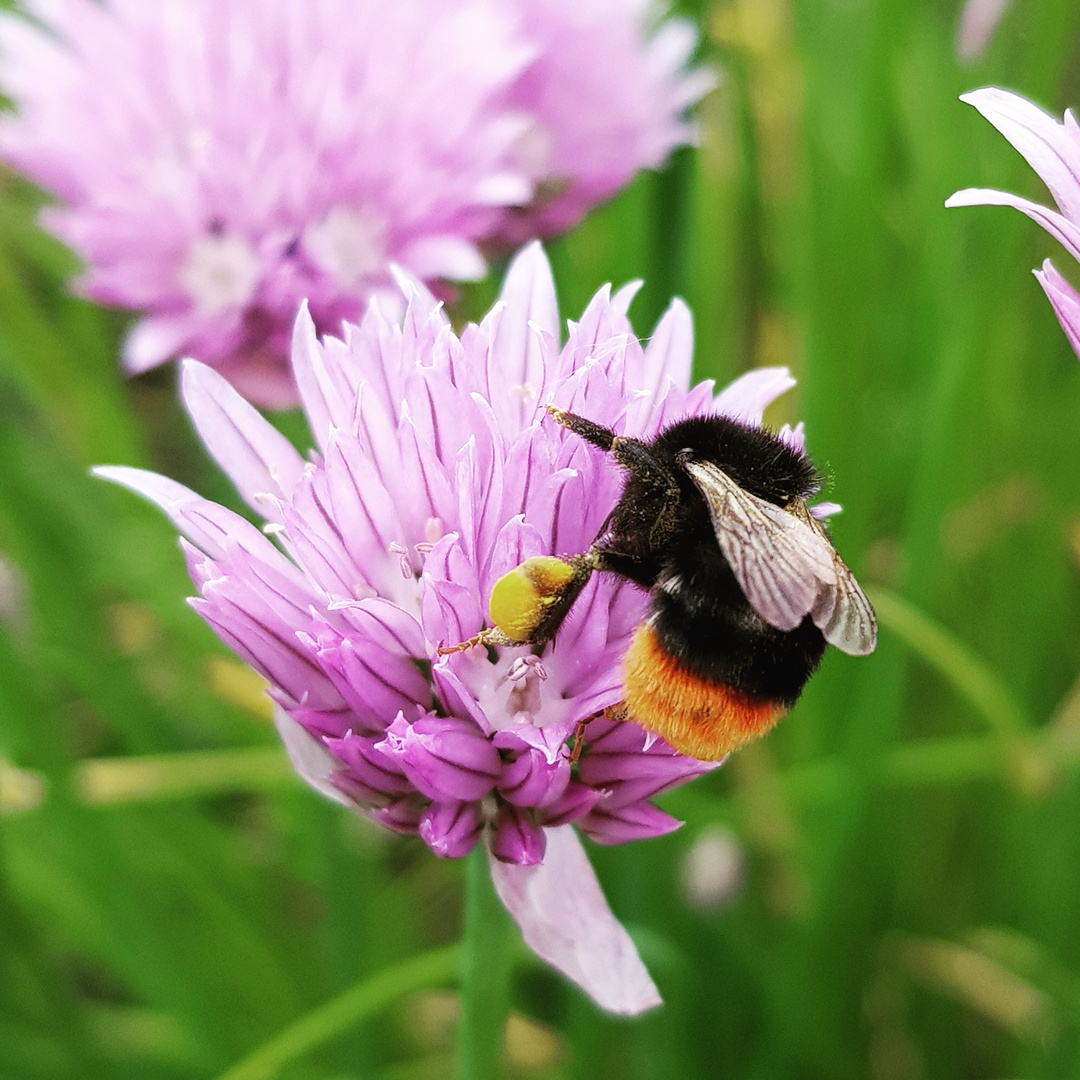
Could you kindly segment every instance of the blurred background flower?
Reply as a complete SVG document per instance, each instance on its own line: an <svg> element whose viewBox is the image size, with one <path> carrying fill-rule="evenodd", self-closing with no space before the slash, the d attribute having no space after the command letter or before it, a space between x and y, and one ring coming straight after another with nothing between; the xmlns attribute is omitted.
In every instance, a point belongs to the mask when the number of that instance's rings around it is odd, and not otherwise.
<svg viewBox="0 0 1080 1080"><path fill-rule="evenodd" d="M253 400L272 407L296 404L286 358L291 321L304 298L319 329L337 332L344 317L357 322L369 297L397 298L388 274L393 262L421 280L461 282L484 276L482 249L564 229L646 167L655 167L692 133L681 116L711 83L704 74L682 72L697 37L689 24L669 21L653 37L640 0L407 0L401 3L340 0L167 0L149 5L136 0L33 0L26 8L42 24L8 14L0 25L0 85L16 100L17 112L0 122L0 155L58 200L42 217L47 228L75 250L86 265L78 288L96 301L141 312L124 345L124 367L137 373L181 354L216 366Z"/></svg>

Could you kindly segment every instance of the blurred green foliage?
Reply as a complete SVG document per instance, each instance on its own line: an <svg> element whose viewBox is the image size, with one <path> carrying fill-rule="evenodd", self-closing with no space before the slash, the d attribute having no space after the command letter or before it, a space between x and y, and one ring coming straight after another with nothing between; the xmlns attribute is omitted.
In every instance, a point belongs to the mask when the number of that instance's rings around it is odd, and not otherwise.
<svg viewBox="0 0 1080 1080"><path fill-rule="evenodd" d="M724 0L687 5L723 78L701 109L701 141L550 246L564 316L575 317L600 283L645 278L633 317L644 335L676 292L696 313L698 375L725 381L753 364L790 364L801 380L770 419L807 421L810 450L834 479L837 544L880 602L881 646L867 661L831 654L794 713L771 738L664 802L687 826L664 840L591 852L614 910L633 929L667 1004L638 1022L612 1020L524 952L516 957L508 1075L539 1080L674 1077L802 1080L1080 1077L1080 584L1080 369L1029 269L1051 254L1068 275L1076 272L1032 222L1004 209L943 210L942 201L960 186L991 186L1046 197L1021 159L957 94L987 83L1018 90L1056 113L1080 102L1080 11L1071 0L1015 0L984 59L965 67L955 59L956 0ZM171 369L125 383L115 363L124 320L66 295L71 258L32 225L38 196L8 175L0 178L0 758L0 1079L213 1077L305 1022L311 1049L266 1077L409 1080L450 1075L455 1000L446 988L446 952L425 968L397 966L454 941L460 930L462 867L434 860L419 842L378 834L291 779L257 694L182 599L191 591L171 527L141 502L88 477L92 463L148 464L231 506L239 502L196 443L176 402ZM696 907L687 888L688 852L717 841L742 873L722 903ZM347 1000L359 1022L328 1041L314 1035L329 1014L313 1012L350 986L377 978ZM498 285L492 280L461 294L457 317L482 313Z"/></svg>

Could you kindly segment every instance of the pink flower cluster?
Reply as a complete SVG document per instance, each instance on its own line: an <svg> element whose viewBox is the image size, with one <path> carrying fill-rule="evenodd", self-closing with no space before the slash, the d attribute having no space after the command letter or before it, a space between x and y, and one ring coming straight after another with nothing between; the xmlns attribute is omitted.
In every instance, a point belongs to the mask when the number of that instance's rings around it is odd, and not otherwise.
<svg viewBox="0 0 1080 1080"><path fill-rule="evenodd" d="M10 13L0 14L0 86L17 101L18 112L0 117L0 157L50 192L59 203L42 220L86 262L79 288L94 300L144 313L124 345L126 370L137 373L179 355L191 355L218 368L252 399L272 407L296 403L287 363L289 330L304 299L319 331L338 332L343 319L358 320L371 295L397 299L388 268L396 263L418 280L467 280L483 276L485 249L570 226L644 167L655 167L692 134L681 115L711 84L708 74L681 70L696 42L690 25L673 19L648 36L645 0L161 0L28 0L26 10L47 28Z"/></svg>
<svg viewBox="0 0 1080 1080"><path fill-rule="evenodd" d="M756 425L766 404L794 383L784 368L755 370L715 397L710 383L689 387L693 332L686 306L674 301L643 348L625 315L636 287L598 293L562 347L551 271L535 243L513 261L499 302L485 319L457 336L431 294L409 281L403 323L388 322L374 302L359 326L346 326L344 339L318 337L306 310L297 320L292 351L294 372L317 450L306 460L213 370L190 361L184 367L184 399L200 435L250 507L265 521L263 528L163 477L120 466L98 471L155 501L176 522L199 597L191 602L222 640L270 680L281 733L298 772L316 789L393 830L419 835L437 855L456 857L485 842L497 889L534 950L573 978L607 1009L636 1013L659 999L628 937L607 908L572 825L599 843L612 844L666 834L680 823L651 803L652 797L715 766L682 756L633 724L592 719L576 755L570 751L576 728L621 698L620 661L648 605L644 591L600 573L591 580L553 642L542 649L483 647L443 655L439 645L465 641L485 625L488 598L497 579L534 554L579 553L588 549L620 495L624 478L607 456L545 417L546 402L645 438L679 418L717 411Z"/></svg>

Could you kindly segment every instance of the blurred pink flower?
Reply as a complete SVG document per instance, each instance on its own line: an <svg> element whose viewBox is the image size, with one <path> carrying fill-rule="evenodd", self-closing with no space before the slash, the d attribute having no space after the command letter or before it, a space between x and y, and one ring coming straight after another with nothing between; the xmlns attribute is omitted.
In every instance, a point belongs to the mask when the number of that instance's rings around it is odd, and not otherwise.
<svg viewBox="0 0 1080 1080"><path fill-rule="evenodd" d="M1011 5L1011 0L965 0L958 20L956 38L956 53L959 60L966 63L973 63L981 59L987 50L1002 19Z"/></svg>
<svg viewBox="0 0 1080 1080"><path fill-rule="evenodd" d="M944 203L948 207L983 205L1013 206L1034 220L1063 245L1073 258L1080 261L1080 126L1071 110L1067 110L1062 123L1018 95L996 88L985 88L963 95L960 99L975 107L1018 151L1046 184L1060 213L1022 197L991 189L969 188L955 193ZM1041 269L1033 272L1043 288L1074 351L1080 357L1080 295L1061 275L1049 260L1045 260Z"/></svg>
<svg viewBox="0 0 1080 1080"><path fill-rule="evenodd" d="M706 87L707 79L678 71L695 41L689 27L673 20L647 39L641 0L404 0L392 4L371 0L27 0L27 11L59 35L11 13L0 16L0 80L19 105L17 114L0 117L0 155L59 200L42 220L86 262L79 288L94 300L144 313L124 344L124 365L136 373L186 353L213 365L253 400L272 407L296 404L286 356L292 322L303 299L320 331L337 333L343 319L358 320L370 296L396 299L388 269L395 262L418 280L469 281L486 272L480 249L535 231L564 228L644 166L654 166L690 134L679 115ZM534 193L560 192L532 209Z"/></svg>
<svg viewBox="0 0 1080 1080"><path fill-rule="evenodd" d="M519 148L518 163L537 186L537 197L528 207L505 214L499 236L513 247L533 236L547 236L575 225L593 205L615 193L642 168L659 168L673 149L693 140L693 129L682 116L714 83L714 74L706 69L683 71L697 43L696 28L686 20L670 19L649 38L650 0L518 0L526 35L538 45L537 55L513 88L511 100L534 120Z"/></svg>
<svg viewBox="0 0 1080 1080"><path fill-rule="evenodd" d="M292 353L295 375L318 450L307 460L210 368L188 361L183 374L184 399L203 440L264 524L263 528L163 477L120 466L98 471L156 502L180 528L191 574L201 595L191 603L224 641L272 682L280 732L299 774L318 791L398 832L417 834L438 856L460 857L484 841L498 891L531 947L613 1012L636 1013L660 1000L629 938L607 908L572 825L599 843L613 844L665 834L680 823L651 803L653 797L716 766L680 755L636 725L593 719L575 765L568 746L578 724L621 700L620 660L646 610L647 593L602 573L591 580L558 634L557 647L475 648L442 656L438 645L464 641L482 628L493 583L529 556L587 550L620 496L624 477L595 449L545 417L547 401L644 438L681 417L718 411L758 425L763 406L794 383L784 369L755 370L715 397L710 382L689 388L693 330L686 307L674 301L643 348L624 314L637 287L598 293L562 348L553 281L539 245L532 245L512 262L500 301L482 323L455 334L439 306L421 287L412 286L400 328L371 306L361 325L320 341L305 310L297 321Z"/></svg>

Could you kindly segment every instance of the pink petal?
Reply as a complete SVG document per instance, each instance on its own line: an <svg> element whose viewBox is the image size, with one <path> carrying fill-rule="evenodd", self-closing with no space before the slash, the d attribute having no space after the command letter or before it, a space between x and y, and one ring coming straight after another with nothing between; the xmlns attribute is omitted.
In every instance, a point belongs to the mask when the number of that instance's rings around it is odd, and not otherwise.
<svg viewBox="0 0 1080 1080"><path fill-rule="evenodd" d="M980 59L987 49L1001 19L1010 5L1011 0L966 0L961 12L957 30L956 45L957 58L964 62L970 63Z"/></svg>
<svg viewBox="0 0 1080 1080"><path fill-rule="evenodd" d="M1049 260L1045 260L1042 269L1033 271L1051 303L1060 324L1074 352L1080 357L1080 297L1075 290L1060 274Z"/></svg>
<svg viewBox="0 0 1080 1080"><path fill-rule="evenodd" d="M547 829L547 848L543 864L523 867L506 864L489 855L492 878L498 895L519 926L526 944L538 955L580 986L599 1006L612 1013L636 1015L663 1003L628 934L611 913L583 848L571 826Z"/></svg>
<svg viewBox="0 0 1080 1080"><path fill-rule="evenodd" d="M760 425L764 409L783 393L794 386L796 382L786 367L757 368L746 373L730 384L715 397L713 404L714 411L746 424Z"/></svg>
<svg viewBox="0 0 1080 1080"><path fill-rule="evenodd" d="M441 277L465 281L478 280L484 277L487 267L474 243L449 235L426 236L409 245L402 253L401 258L404 265L408 266L413 273L425 279Z"/></svg>
<svg viewBox="0 0 1080 1080"><path fill-rule="evenodd" d="M247 504L264 518L280 522L278 503L289 498L303 474L304 461L288 439L277 430L216 371L193 360L185 360L182 366L181 385L185 405L203 441L214 458L228 475Z"/></svg>
<svg viewBox="0 0 1080 1080"><path fill-rule="evenodd" d="M489 384L510 388L531 388L536 395L540 392L545 376L544 335L557 342L560 332L558 310L554 283L549 263L539 243L534 241L526 247L511 261L500 296L501 306L488 361L492 370L489 374ZM531 419L536 407L535 398L527 401L523 392L517 395L520 428Z"/></svg>
<svg viewBox="0 0 1080 1080"><path fill-rule="evenodd" d="M356 403L356 391L349 383L342 364L327 362L324 349L318 341L315 326L305 300L301 306L294 323L291 352L294 375L304 410L308 418L312 433L320 449L325 450L331 428L344 428L350 423Z"/></svg>
<svg viewBox="0 0 1080 1080"><path fill-rule="evenodd" d="M353 802L337 788L331 779L335 773L343 771L341 763L319 742L281 708L274 708L274 721L292 766L302 780L315 790L326 797L347 807L353 807Z"/></svg>
<svg viewBox="0 0 1080 1080"><path fill-rule="evenodd" d="M269 563L279 565L287 561L268 539L248 521L219 504L204 499L183 485L155 473L125 466L103 466L92 469L93 475L124 486L156 504L199 549L216 559L228 558L228 545L231 540L245 551Z"/></svg>
<svg viewBox="0 0 1080 1080"><path fill-rule="evenodd" d="M1061 211L1072 220L1080 220L1080 144L1073 138L1064 125L1023 97L995 87L988 87L961 95L961 100L973 106L1009 141L1043 180Z"/></svg>
<svg viewBox="0 0 1080 1080"><path fill-rule="evenodd" d="M692 316L685 303L676 297L671 303L657 325L645 350L646 372L646 381L643 388L656 394L662 387L666 376L683 392L689 387L693 355L694 339Z"/></svg>
<svg viewBox="0 0 1080 1080"><path fill-rule="evenodd" d="M633 300L643 287L644 283L643 279L634 279L618 289L611 298L611 303L614 308L626 316Z"/></svg>
<svg viewBox="0 0 1080 1080"><path fill-rule="evenodd" d="M962 206L991 205L1009 206L1017 209L1039 224L1065 247L1075 259L1080 260L1080 227L1064 216L1028 199L991 189L970 188L956 192L946 200L945 207L950 208Z"/></svg>

